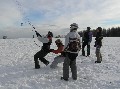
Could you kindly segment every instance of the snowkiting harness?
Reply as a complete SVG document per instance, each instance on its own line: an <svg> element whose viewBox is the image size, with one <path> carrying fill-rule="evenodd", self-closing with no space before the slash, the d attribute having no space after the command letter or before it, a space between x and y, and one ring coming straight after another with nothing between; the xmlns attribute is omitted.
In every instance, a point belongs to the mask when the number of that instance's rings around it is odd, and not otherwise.
<svg viewBox="0 0 120 89"><path fill-rule="evenodd" d="M72 52L78 52L80 48L80 42L78 38L69 38L69 42L66 48L65 47L65 51Z"/></svg>

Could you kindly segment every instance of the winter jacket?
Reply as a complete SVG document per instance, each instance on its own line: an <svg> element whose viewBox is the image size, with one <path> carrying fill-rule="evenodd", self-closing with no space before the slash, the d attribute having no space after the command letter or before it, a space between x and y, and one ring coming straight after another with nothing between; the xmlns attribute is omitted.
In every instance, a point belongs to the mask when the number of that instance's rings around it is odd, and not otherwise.
<svg viewBox="0 0 120 89"><path fill-rule="evenodd" d="M52 52L56 54L61 53L62 58L64 56L65 58L66 54L63 50L64 49L64 45L60 45L62 46L59 46L57 50L53 50Z"/></svg>
<svg viewBox="0 0 120 89"><path fill-rule="evenodd" d="M87 43L92 41L92 32L90 32L86 31L83 36L82 41L87 42Z"/></svg>
<svg viewBox="0 0 120 89"><path fill-rule="evenodd" d="M48 43L50 38L47 38L46 36L46 38L38 36L38 40L43 43Z"/></svg>
<svg viewBox="0 0 120 89"><path fill-rule="evenodd" d="M69 43L69 38L75 38L79 39L79 43L80 41L80 35L76 32L78 31L71 31L73 32L69 32L66 36L65 38L65 42L64 51L66 49ZM72 52L68 51L66 52L74 53L78 53L80 51L78 50L77 52Z"/></svg>
<svg viewBox="0 0 120 89"><path fill-rule="evenodd" d="M98 46L102 46L102 42L103 36L101 32L97 32L95 40L97 40L95 42L95 46L100 45Z"/></svg>
<svg viewBox="0 0 120 89"><path fill-rule="evenodd" d="M42 50L47 51L45 52L49 52L50 48L50 46L52 42L52 40L51 42L52 38L45 38L38 36L38 40L43 43Z"/></svg>
<svg viewBox="0 0 120 89"><path fill-rule="evenodd" d="M52 52L56 54L63 52L64 45L61 45L60 48L59 46L57 50L53 50Z"/></svg>

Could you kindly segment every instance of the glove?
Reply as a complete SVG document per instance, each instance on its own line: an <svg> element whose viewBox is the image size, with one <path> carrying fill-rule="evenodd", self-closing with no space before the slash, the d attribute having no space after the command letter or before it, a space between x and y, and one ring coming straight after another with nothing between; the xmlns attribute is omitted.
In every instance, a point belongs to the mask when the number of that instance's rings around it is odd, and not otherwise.
<svg viewBox="0 0 120 89"><path fill-rule="evenodd" d="M54 50L55 49L50 49L49 52L53 52Z"/></svg>
<svg viewBox="0 0 120 89"><path fill-rule="evenodd" d="M97 43L95 40L95 44L94 47L96 47Z"/></svg>
<svg viewBox="0 0 120 89"><path fill-rule="evenodd" d="M43 37L36 31L35 31L37 36L38 38L38 36Z"/></svg>
<svg viewBox="0 0 120 89"><path fill-rule="evenodd" d="M93 46L96 47L96 45Z"/></svg>
<svg viewBox="0 0 120 89"><path fill-rule="evenodd" d="M66 57L66 52L62 51L64 52L61 52L61 55L64 57Z"/></svg>

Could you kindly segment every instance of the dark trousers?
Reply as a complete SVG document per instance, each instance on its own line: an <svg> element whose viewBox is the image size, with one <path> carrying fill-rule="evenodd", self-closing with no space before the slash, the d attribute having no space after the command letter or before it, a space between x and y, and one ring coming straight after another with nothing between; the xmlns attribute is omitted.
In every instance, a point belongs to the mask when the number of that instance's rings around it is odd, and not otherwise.
<svg viewBox="0 0 120 89"><path fill-rule="evenodd" d="M41 50L35 54L34 57L35 64L39 65L38 57L39 59L39 60L45 64L46 64L50 61L47 61L44 57L49 53L47 51Z"/></svg>
<svg viewBox="0 0 120 89"><path fill-rule="evenodd" d="M82 55L85 56L85 50L84 49L87 44L87 56L91 55L90 54L90 44L87 43L89 42L83 42L82 47Z"/></svg>

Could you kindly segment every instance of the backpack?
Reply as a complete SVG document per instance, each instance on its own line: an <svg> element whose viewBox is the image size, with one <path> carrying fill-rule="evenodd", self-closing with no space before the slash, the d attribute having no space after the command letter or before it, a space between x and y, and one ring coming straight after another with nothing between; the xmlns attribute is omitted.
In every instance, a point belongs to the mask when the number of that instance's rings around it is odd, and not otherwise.
<svg viewBox="0 0 120 89"><path fill-rule="evenodd" d="M75 52L79 51L80 47L80 42L78 38L69 38L69 42L67 50L71 52Z"/></svg>

